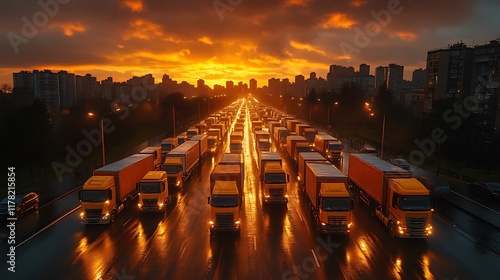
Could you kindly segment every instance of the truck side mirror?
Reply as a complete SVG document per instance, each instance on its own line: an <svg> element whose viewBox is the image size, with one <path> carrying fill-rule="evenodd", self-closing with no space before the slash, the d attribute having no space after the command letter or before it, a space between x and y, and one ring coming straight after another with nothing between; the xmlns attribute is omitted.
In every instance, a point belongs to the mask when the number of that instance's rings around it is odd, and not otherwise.
<svg viewBox="0 0 500 280"><path fill-rule="evenodd" d="M212 198L208 197L208 204L210 204L211 199Z"/></svg>
<svg viewBox="0 0 500 280"><path fill-rule="evenodd" d="M82 198L82 192L80 189L79 194L79 199L81 202Z"/></svg>
<svg viewBox="0 0 500 280"><path fill-rule="evenodd" d="M140 187L139 189L140 183L138 183L140 182L136 183L136 190L139 191L140 191Z"/></svg>
<svg viewBox="0 0 500 280"><path fill-rule="evenodd" d="M290 180L289 174L286 174L286 182L288 183Z"/></svg>
<svg viewBox="0 0 500 280"><path fill-rule="evenodd" d="M354 201L352 198L350 202L351 202L351 209L354 209Z"/></svg>
<svg viewBox="0 0 500 280"><path fill-rule="evenodd" d="M112 190L110 189L108 189L108 199L112 200L111 199L113 198L112 194Z"/></svg>

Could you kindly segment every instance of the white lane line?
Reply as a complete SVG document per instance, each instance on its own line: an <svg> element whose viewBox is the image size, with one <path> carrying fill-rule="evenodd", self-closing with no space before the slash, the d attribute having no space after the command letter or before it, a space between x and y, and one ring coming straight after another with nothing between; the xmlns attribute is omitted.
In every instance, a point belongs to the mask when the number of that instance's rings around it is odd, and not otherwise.
<svg viewBox="0 0 500 280"><path fill-rule="evenodd" d="M302 217L302 216L298 210L296 210L297 214L298 214L301 221L304 221Z"/></svg>
<svg viewBox="0 0 500 280"><path fill-rule="evenodd" d="M495 210L490 208L475 201L467 197L466 197L459 193L452 191L454 193L474 203L482 207L495 213L500 215L500 212L495 211Z"/></svg>
<svg viewBox="0 0 500 280"><path fill-rule="evenodd" d="M132 218L130 218L122 225L124 226L132 220Z"/></svg>
<svg viewBox="0 0 500 280"><path fill-rule="evenodd" d="M253 236L254 242L254 249L256 252L257 248L256 241L256 236Z"/></svg>
<svg viewBox="0 0 500 280"><path fill-rule="evenodd" d="M181 259L184 253L186 248L184 247L181 253L180 257Z"/></svg>
<svg viewBox="0 0 500 280"><path fill-rule="evenodd" d="M37 235L44 231L53 225L71 214L76 211L82 206L80 205L78 206L54 221L37 232L22 242L17 245L16 246L17 249L19 247L28 241L33 238Z"/></svg>
<svg viewBox="0 0 500 280"><path fill-rule="evenodd" d="M319 262L313 249L311 249L311 251L313 255L315 260L318 267L319 269L320 265Z"/></svg>

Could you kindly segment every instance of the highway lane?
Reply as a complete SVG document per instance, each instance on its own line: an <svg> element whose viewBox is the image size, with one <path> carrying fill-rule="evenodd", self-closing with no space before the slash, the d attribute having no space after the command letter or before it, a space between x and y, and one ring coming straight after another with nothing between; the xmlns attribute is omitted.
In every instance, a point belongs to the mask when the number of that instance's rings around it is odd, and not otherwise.
<svg viewBox="0 0 500 280"><path fill-rule="evenodd" d="M380 221L370 217L364 205L356 203L354 211L354 228L349 236L321 236L316 232L314 223L309 213L306 197L298 188L294 169L284 160L284 169L291 174L289 205L262 205L256 167L256 154L247 122L245 136L245 199L243 207L242 227L240 235L222 233L210 238L208 223L210 212L207 202L210 173L221 154L214 159L208 158L195 176L189 179L184 188L169 205L167 213L138 213L135 208L128 209L119 216L113 225L80 225L77 211L31 239L16 250L17 269L15 279L55 278L80 279L126 279L131 276L137 279L407 279L492 279L500 273L500 269L497 264L500 259L496 254L475 243L475 239L435 216L434 223L435 236L426 240L405 240L391 239ZM1 254L0 279L14 279L6 271L5 255ZM68 197L68 202L75 199Z"/></svg>

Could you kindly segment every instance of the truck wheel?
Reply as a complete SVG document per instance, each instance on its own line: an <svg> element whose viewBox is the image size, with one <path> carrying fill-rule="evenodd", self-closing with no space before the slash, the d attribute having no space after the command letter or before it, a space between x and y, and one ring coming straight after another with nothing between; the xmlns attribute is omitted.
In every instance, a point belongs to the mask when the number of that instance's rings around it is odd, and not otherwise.
<svg viewBox="0 0 500 280"><path fill-rule="evenodd" d="M389 233L392 238L396 237L396 229L394 223L391 221L390 221L388 226L389 228Z"/></svg>
<svg viewBox="0 0 500 280"><path fill-rule="evenodd" d="M113 223L115 220L116 213L114 210L111 212L110 219L110 223Z"/></svg>

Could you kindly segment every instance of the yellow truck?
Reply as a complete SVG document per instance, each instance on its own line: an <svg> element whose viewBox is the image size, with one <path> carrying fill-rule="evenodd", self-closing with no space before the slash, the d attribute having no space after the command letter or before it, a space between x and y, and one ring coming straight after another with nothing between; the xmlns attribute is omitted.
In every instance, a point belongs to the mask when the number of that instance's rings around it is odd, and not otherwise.
<svg viewBox="0 0 500 280"><path fill-rule="evenodd" d="M282 167L282 161L281 157L278 152L267 151L263 151L259 153L259 166L260 178L262 193L262 199L264 203L271 202L279 202L286 203L288 200L287 186L289 181L289 175L285 173Z"/></svg>
<svg viewBox="0 0 500 280"><path fill-rule="evenodd" d="M349 159L348 174L351 185L355 191L357 199L364 201L369 207L372 216L377 216L389 230L391 237L418 238L425 238L432 235L432 228L431 221L432 217L431 200L429 190L420 182L416 178L412 178L411 172L391 164L390 163L371 154L350 154Z"/></svg>
<svg viewBox="0 0 500 280"><path fill-rule="evenodd" d="M165 171L149 171L143 178L140 182L138 186L138 208L140 212L150 212L165 211L169 200L169 195L167 181L167 175Z"/></svg>
<svg viewBox="0 0 500 280"><path fill-rule="evenodd" d="M200 161L200 150L199 148L200 142L196 141L186 141L173 150L167 154L164 162L162 168L167 174L167 181L169 187L175 187L182 188L183 182L185 180L194 172Z"/></svg>
<svg viewBox="0 0 500 280"><path fill-rule="evenodd" d="M161 142L161 146L163 158L165 158L165 155L172 150L178 146L178 139L175 137L171 137L169 138L163 139Z"/></svg>
<svg viewBox="0 0 500 280"><path fill-rule="evenodd" d="M240 231L240 216L241 198L236 181L216 181L207 202L211 207L210 221L209 222L211 232L218 231Z"/></svg>
<svg viewBox="0 0 500 280"><path fill-rule="evenodd" d="M312 213L315 218L319 231L325 234L345 234L349 233L352 226L352 214L353 202L350 198L349 192L347 191L348 177L340 172L332 163L306 162L306 175L305 188L307 196L310 202L310 208Z"/></svg>
<svg viewBox="0 0 500 280"><path fill-rule="evenodd" d="M82 224L103 224L112 223L115 219L116 215L120 213L130 201L134 199L138 194L137 185L148 172L153 170L153 155L149 154L136 154L126 158L95 170L92 177L87 180L80 191L79 196L81 207L80 219Z"/></svg>
<svg viewBox="0 0 500 280"><path fill-rule="evenodd" d="M335 164L339 163L342 157L343 147L342 143L336 138L328 134L324 133L320 133L315 135L314 141L314 145L315 149L326 157L330 161Z"/></svg>
<svg viewBox="0 0 500 280"><path fill-rule="evenodd" d="M161 170L161 168L163 161L163 157L162 150L161 146L155 146L157 147L152 146L154 147L148 147L140 151L139 154L152 154L154 159L154 164L155 170Z"/></svg>

